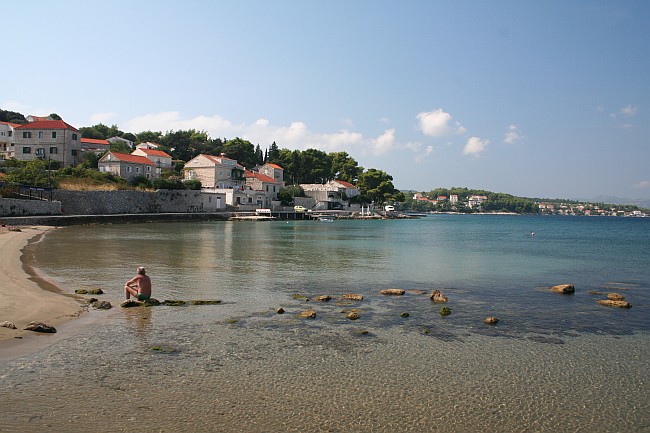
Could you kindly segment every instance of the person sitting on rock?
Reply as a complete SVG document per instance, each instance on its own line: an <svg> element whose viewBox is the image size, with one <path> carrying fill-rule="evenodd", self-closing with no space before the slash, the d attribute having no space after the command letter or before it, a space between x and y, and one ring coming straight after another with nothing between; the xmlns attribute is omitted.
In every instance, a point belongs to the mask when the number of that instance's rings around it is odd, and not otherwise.
<svg viewBox="0 0 650 433"><path fill-rule="evenodd" d="M126 298L128 301L131 295L138 299L140 301L148 300L151 296L151 286L152 288L150 277L146 275L145 267L140 267L136 270L138 275L126 282L124 287Z"/></svg>

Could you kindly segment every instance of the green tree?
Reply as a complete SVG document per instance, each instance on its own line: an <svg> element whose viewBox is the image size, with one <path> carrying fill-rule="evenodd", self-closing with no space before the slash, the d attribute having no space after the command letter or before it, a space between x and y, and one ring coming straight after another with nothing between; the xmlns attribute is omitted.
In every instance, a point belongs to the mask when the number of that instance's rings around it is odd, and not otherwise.
<svg viewBox="0 0 650 433"><path fill-rule="evenodd" d="M22 124L27 123L27 121L24 115L18 112L11 111L5 110L0 109L0 121L14 123Z"/></svg>
<svg viewBox="0 0 650 433"><path fill-rule="evenodd" d="M257 163L257 158L254 145L248 141L240 138L234 138L236 139L228 140L223 146L223 152L229 158L237 160L239 164L240 164L247 168L253 168Z"/></svg>
<svg viewBox="0 0 650 433"><path fill-rule="evenodd" d="M331 173L332 179L339 179L354 184L357 180L359 173L363 172L363 169L357 165L359 164L346 152L333 152L329 154L331 162Z"/></svg>
<svg viewBox="0 0 650 433"><path fill-rule="evenodd" d="M160 143L162 136L162 132L158 131L154 132L155 131L143 131L136 134L136 143L152 142L156 143Z"/></svg>
<svg viewBox="0 0 650 433"><path fill-rule="evenodd" d="M110 150L114 152L128 154L130 154L132 151L128 144L125 143L120 141L116 141L116 142L110 144L109 149Z"/></svg>
<svg viewBox="0 0 650 433"><path fill-rule="evenodd" d="M330 158L325 152L315 149L308 149L300 153L300 168L298 172L298 183L324 183L331 178L331 170L332 164Z"/></svg>
<svg viewBox="0 0 650 433"><path fill-rule="evenodd" d="M362 200L369 202L373 202L377 204L382 204L386 202L397 201L404 201L404 194L395 188L392 182L393 177L380 170L371 168L359 175L357 186L360 190L362 196Z"/></svg>
<svg viewBox="0 0 650 433"><path fill-rule="evenodd" d="M53 120L64 120L56 113L52 113L48 116Z"/></svg>
<svg viewBox="0 0 650 433"><path fill-rule="evenodd" d="M6 174L5 181L28 185L45 187L50 185L51 175L48 171L48 162L42 159L34 159L23 165L22 164L9 170Z"/></svg>
<svg viewBox="0 0 650 433"><path fill-rule="evenodd" d="M264 163L264 155L259 144L257 144L256 148L255 146L256 161L256 165L263 165Z"/></svg>
<svg viewBox="0 0 650 433"><path fill-rule="evenodd" d="M280 151L275 141L274 141L268 150L266 162L271 163L278 164L280 161Z"/></svg>

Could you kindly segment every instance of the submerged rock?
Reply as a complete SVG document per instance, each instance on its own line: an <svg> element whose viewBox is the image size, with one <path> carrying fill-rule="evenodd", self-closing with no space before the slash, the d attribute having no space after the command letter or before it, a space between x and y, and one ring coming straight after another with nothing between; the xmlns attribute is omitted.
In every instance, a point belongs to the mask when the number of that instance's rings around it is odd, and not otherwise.
<svg viewBox="0 0 650 433"><path fill-rule="evenodd" d="M112 307L111 303L107 301L101 301L95 300L95 302L91 303L92 306L97 309L111 309Z"/></svg>
<svg viewBox="0 0 650 433"><path fill-rule="evenodd" d="M410 316L411 315L407 312L404 312L400 313L400 315L402 318L406 318Z"/></svg>
<svg viewBox="0 0 650 433"><path fill-rule="evenodd" d="M331 300L332 299L331 296L327 295L320 295L322 296L317 296L312 300L319 302L327 302Z"/></svg>
<svg viewBox="0 0 650 433"><path fill-rule="evenodd" d="M293 294L292 297L293 299L303 301L309 301L309 300L306 296L299 294Z"/></svg>
<svg viewBox="0 0 650 433"><path fill-rule="evenodd" d="M301 312L296 315L300 318L304 318L315 319L316 317L316 311L312 310L306 310Z"/></svg>
<svg viewBox="0 0 650 433"><path fill-rule="evenodd" d="M560 284L562 285L557 285L550 287L553 292L564 294L571 294L575 292L575 288L574 285L570 284Z"/></svg>
<svg viewBox="0 0 650 433"><path fill-rule="evenodd" d="M75 294L88 294L88 290L84 289L76 289L75 292Z"/></svg>
<svg viewBox="0 0 650 433"><path fill-rule="evenodd" d="M450 308L446 307L441 307L440 311L440 315L442 316L446 316L451 314L452 310Z"/></svg>
<svg viewBox="0 0 650 433"><path fill-rule="evenodd" d="M186 305L186 302L182 300L164 300L162 303L162 305L173 306L181 306Z"/></svg>
<svg viewBox="0 0 650 433"><path fill-rule="evenodd" d="M615 301L623 301L625 300L625 296L621 295L623 294L615 293L608 293L607 295L607 299Z"/></svg>
<svg viewBox="0 0 650 433"><path fill-rule="evenodd" d="M28 330L36 332L47 333L57 333L56 329L52 326L42 322L37 322L33 321L25 327L24 330Z"/></svg>
<svg viewBox="0 0 650 433"><path fill-rule="evenodd" d="M401 296L405 294L405 290L396 288L388 288L390 289L385 289L380 291L381 295L396 296Z"/></svg>
<svg viewBox="0 0 650 433"><path fill-rule="evenodd" d="M363 301L364 297L362 295L358 294L354 294L348 293L349 294L344 294L342 295L342 299L356 301Z"/></svg>
<svg viewBox="0 0 650 433"><path fill-rule="evenodd" d="M191 299L190 304L195 305L217 305L222 303L222 301L220 300L192 300Z"/></svg>
<svg viewBox="0 0 650 433"><path fill-rule="evenodd" d="M498 323L499 319L498 318L493 316L490 316L484 319L484 323L488 324L493 325L497 323Z"/></svg>
<svg viewBox="0 0 650 433"><path fill-rule="evenodd" d="M14 323L7 321L3 321L5 322L0 323L0 327L3 327L11 329L17 329Z"/></svg>
<svg viewBox="0 0 650 433"><path fill-rule="evenodd" d="M444 303L448 302L448 298L442 293L438 290L436 290L430 295L430 298L433 302L438 303Z"/></svg>
<svg viewBox="0 0 650 433"><path fill-rule="evenodd" d="M628 302L623 300L612 300L608 299L606 300L599 300L597 301L599 304L609 306L621 308L631 308L632 305Z"/></svg>
<svg viewBox="0 0 650 433"><path fill-rule="evenodd" d="M100 288L92 288L88 290L87 293L93 295L99 295L104 294L103 290Z"/></svg>
<svg viewBox="0 0 650 433"><path fill-rule="evenodd" d="M157 306L161 305L160 301L154 298L150 298L148 299L143 301L142 304L146 307Z"/></svg>

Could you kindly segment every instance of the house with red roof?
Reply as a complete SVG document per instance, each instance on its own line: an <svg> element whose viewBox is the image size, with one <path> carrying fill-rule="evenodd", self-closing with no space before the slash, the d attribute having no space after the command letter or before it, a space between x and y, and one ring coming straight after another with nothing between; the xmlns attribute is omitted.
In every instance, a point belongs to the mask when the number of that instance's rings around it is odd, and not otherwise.
<svg viewBox="0 0 650 433"><path fill-rule="evenodd" d="M82 156L81 134L79 130L62 120L37 120L14 128L15 144L13 156L20 161L29 161L38 158L62 162L62 166L74 166L81 162Z"/></svg>
<svg viewBox="0 0 650 433"><path fill-rule="evenodd" d="M246 185L253 191L258 193L255 199L255 204L259 207L269 208L272 207L272 201L277 200L277 195L281 188L281 184L274 178L258 172L246 170L245 174L246 178Z"/></svg>
<svg viewBox="0 0 650 433"><path fill-rule="evenodd" d="M348 182L341 180L334 180L329 182L331 184L339 189L348 199L360 195L360 190L356 186Z"/></svg>
<svg viewBox="0 0 650 433"><path fill-rule="evenodd" d="M284 177L284 172L283 168L276 164L269 163L265 163L264 165L260 167L258 171L262 174L272 178L276 180L280 187L284 187L285 185L283 175Z"/></svg>
<svg viewBox="0 0 650 433"><path fill-rule="evenodd" d="M14 131L16 127L20 126L20 124L13 123L0 121L0 159L8 159L13 157L15 141L15 133Z"/></svg>
<svg viewBox="0 0 650 433"><path fill-rule="evenodd" d="M245 168L235 160L227 157L223 153L219 156L200 154L193 158L184 165L184 179L197 179L201 181L202 188L207 189L230 189L243 190L246 184L245 175Z"/></svg>
<svg viewBox="0 0 650 433"><path fill-rule="evenodd" d="M171 169L172 165L172 157L164 151L155 149L145 148L141 148L139 147L130 154L145 157L155 163L159 170L167 169Z"/></svg>
<svg viewBox="0 0 650 433"><path fill-rule="evenodd" d="M81 138L80 140L81 142L82 152L91 152L97 155L101 155L102 154L110 149L110 143L106 140L101 139Z"/></svg>
<svg viewBox="0 0 650 433"><path fill-rule="evenodd" d="M143 176L150 180L158 178L159 174L156 169L157 165L146 157L109 151L99 159L98 164L99 171L105 173L112 173L117 176L130 180L139 176Z"/></svg>

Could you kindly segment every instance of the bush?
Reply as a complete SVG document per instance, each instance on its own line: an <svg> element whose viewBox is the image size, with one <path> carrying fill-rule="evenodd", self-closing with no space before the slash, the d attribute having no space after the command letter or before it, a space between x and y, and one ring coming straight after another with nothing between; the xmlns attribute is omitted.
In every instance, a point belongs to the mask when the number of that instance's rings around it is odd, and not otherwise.
<svg viewBox="0 0 650 433"><path fill-rule="evenodd" d="M129 184L130 186L142 189L146 189L151 187L151 183L149 181L145 176L141 175L133 178L129 180Z"/></svg>
<svg viewBox="0 0 650 433"><path fill-rule="evenodd" d="M183 181L183 182L185 189L190 190L200 190L202 186L200 180L196 179L189 179L191 180L187 180Z"/></svg>

